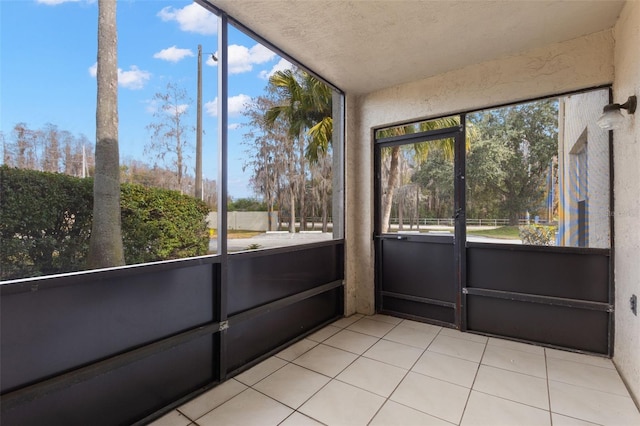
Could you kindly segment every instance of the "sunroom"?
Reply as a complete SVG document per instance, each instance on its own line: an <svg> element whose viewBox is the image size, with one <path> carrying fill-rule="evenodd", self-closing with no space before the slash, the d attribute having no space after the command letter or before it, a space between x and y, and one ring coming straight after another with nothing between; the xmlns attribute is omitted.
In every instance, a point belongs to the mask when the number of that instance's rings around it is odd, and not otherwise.
<svg viewBox="0 0 640 426"><path fill-rule="evenodd" d="M392 424L402 418L391 409L417 412L406 422L449 424L496 424L510 417L485 417L477 411L497 397L544 412L542 422L529 417L530 424L592 423L597 424L638 424L640 389L640 324L635 303L640 290L639 240L640 128L632 105L640 90L640 3L636 1L269 1L197 0L198 4L218 16L219 200L227 199L228 30L241 31L324 82L332 89L333 122L332 239L285 247L231 254L227 242L228 216L223 202L217 218L217 255L46 277L2 282L2 420L7 424L224 424L334 424ZM511 369L545 388L541 405L477 387L495 377L508 388L507 369L488 358L516 365L521 351L539 355L535 372ZM279 373L300 368L323 377L309 398L288 403L269 394ZM397 384L381 393L350 377L347 370L377 361L396 370ZM447 395L463 393L453 414L412 403L426 377ZM362 416L325 415L332 400L349 394L348 385L367 393ZM446 353L471 364L472 375L448 394L454 374L440 357ZM338 348L345 351L343 368L313 367L314 358ZM526 139L512 123L519 121L554 141L544 157L541 141ZM613 131L598 125L604 106L614 104L622 118ZM581 391L615 409L595 408L595 414L562 401L585 398ZM534 184L542 201L532 207L513 195ZM238 398L243 392L269 398L264 413ZM532 234L508 238L488 232L501 225ZM512 218L497 208L499 201L517 203ZM558 365L575 361L572 379ZM391 344L404 344L415 357L404 362L406 354ZM509 143L519 163L509 166ZM544 119L555 125L553 136L543 127ZM495 404L495 411L510 412L506 405ZM515 135L515 144L496 134ZM319 379L300 375L307 384ZM520 183L509 195L504 188Z"/></svg>

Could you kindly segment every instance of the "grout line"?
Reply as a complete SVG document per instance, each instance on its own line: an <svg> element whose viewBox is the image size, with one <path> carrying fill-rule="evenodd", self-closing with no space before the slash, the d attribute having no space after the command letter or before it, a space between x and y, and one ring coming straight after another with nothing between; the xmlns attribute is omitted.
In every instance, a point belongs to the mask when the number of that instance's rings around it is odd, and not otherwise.
<svg viewBox="0 0 640 426"><path fill-rule="evenodd" d="M459 423L461 424L465 414L471 394L474 390L475 381L476 381L479 371L480 366L483 365L482 363L485 353L487 349L489 340L487 339L481 356L478 362L476 371L468 393Z"/></svg>
<svg viewBox="0 0 640 426"><path fill-rule="evenodd" d="M550 415L550 410L549 410L532 405L531 404L501 396L500 396L483 391L476 390L474 389L475 392L483 394L488 396L517 404L528 407L543 411L547 411Z"/></svg>
<svg viewBox="0 0 640 426"><path fill-rule="evenodd" d="M549 415L550 425L553 426L553 420L552 411L551 400L550 383L549 368L547 360L547 353L546 348L543 350L545 366L546 380L547 388L547 392L549 408Z"/></svg>
<svg viewBox="0 0 640 426"><path fill-rule="evenodd" d="M247 387L245 389L223 402L218 405L210 410L206 412L201 415L196 419L191 421L197 425L198 425L198 421L213 411L219 408L228 402L237 397L252 387L245 385L244 383L238 382ZM190 419L189 417L185 415L186 417ZM229 380L234 380L233 378Z"/></svg>
<svg viewBox="0 0 640 426"><path fill-rule="evenodd" d="M174 410L176 411L185 417L191 422L195 422L195 420L190 418L187 414L181 411L179 407ZM168 414L171 412L167 413Z"/></svg>
<svg viewBox="0 0 640 426"><path fill-rule="evenodd" d="M310 418L319 423L326 425L326 424L317 419L306 414L298 411L300 407L301 407L320 392L323 389L329 385L333 380L339 381L342 383L346 383L337 379L338 374L339 375L355 362L361 356L357 356L354 360L341 370L333 377L320 373L309 368L295 364L293 364L297 366L323 376L329 378L329 381L306 399L305 401L301 403L299 407L294 409L294 412L299 412L300 414ZM328 345L324 345L332 348L334 347ZM279 401L277 401L281 404L286 405ZM334 349L342 350L338 348L335 348ZM373 392L367 391L369 392L373 394ZM356 387L356 386L349 384L350 385Z"/></svg>
<svg viewBox="0 0 640 426"><path fill-rule="evenodd" d="M376 411L367 424L368 425L373 421L382 409L387 403L391 397L396 391L400 385L405 379L411 370L419 360L422 356L426 350L424 347L421 354L416 358L416 360L400 379L397 384L385 399L384 401ZM388 334L402 323L402 321L395 325L389 332L385 334L385 336ZM374 360L382 363L388 365L393 365L382 361ZM400 368L402 367L395 366L394 367ZM401 343L393 342L399 344ZM370 359L370 358L364 357Z"/></svg>

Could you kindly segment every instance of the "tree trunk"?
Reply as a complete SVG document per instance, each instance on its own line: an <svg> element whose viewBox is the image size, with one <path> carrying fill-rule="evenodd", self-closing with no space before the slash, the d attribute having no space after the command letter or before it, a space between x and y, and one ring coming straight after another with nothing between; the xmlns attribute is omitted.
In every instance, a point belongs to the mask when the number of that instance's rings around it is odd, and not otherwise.
<svg viewBox="0 0 640 426"><path fill-rule="evenodd" d="M289 232L291 233L295 233L295 205L296 203L295 188L293 184L291 184L290 187L290 213Z"/></svg>
<svg viewBox="0 0 640 426"><path fill-rule="evenodd" d="M124 265L124 258L121 228L118 128L118 114L117 93L118 89L117 54L116 0L99 0L97 76L96 144L95 163L93 221L87 261L88 268L100 268Z"/></svg>
<svg viewBox="0 0 640 426"><path fill-rule="evenodd" d="M383 233L388 232L391 209L392 205L393 193L398 181L399 167L398 169L400 149L399 145L392 148L389 173L386 189L386 193L383 194L382 199L382 218L381 229Z"/></svg>
<svg viewBox="0 0 640 426"><path fill-rule="evenodd" d="M322 232L324 233L328 232L328 212L327 191L323 186L322 195Z"/></svg>
<svg viewBox="0 0 640 426"><path fill-rule="evenodd" d="M519 216L518 212L513 212L513 211L509 213L509 225L512 226L518 226L519 224Z"/></svg>
<svg viewBox="0 0 640 426"><path fill-rule="evenodd" d="M177 176L178 184L177 182L178 189L180 193L184 193L182 186L183 174L183 158L180 137L178 136L176 153L177 159Z"/></svg>

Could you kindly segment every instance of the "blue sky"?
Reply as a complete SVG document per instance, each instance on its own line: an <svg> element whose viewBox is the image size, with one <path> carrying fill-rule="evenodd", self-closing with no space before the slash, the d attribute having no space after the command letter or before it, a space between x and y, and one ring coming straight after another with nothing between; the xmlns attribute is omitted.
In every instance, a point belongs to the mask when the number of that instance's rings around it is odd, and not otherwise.
<svg viewBox="0 0 640 426"><path fill-rule="evenodd" d="M35 129L51 123L76 135L85 134L94 143L95 137L97 22L97 0L0 0L0 129L8 138L15 124L22 122ZM119 134L121 161L137 158L153 165L154 159L142 153L151 136L145 127L153 122L153 94L165 91L167 83L171 82L185 89L192 101L187 108L187 118L195 128L197 68L197 44L203 45L203 149L205 178L217 179L217 123L215 103L217 94L217 67L213 61L204 62L217 48L217 17L191 1L177 0L118 0L119 70ZM241 112L247 102L262 93L272 72L290 66L287 62L232 27L229 34L229 128L229 194L235 198L253 196L248 184L249 175L241 170L247 147L241 144L244 130L239 126L244 120ZM189 141L195 145L195 132Z"/></svg>

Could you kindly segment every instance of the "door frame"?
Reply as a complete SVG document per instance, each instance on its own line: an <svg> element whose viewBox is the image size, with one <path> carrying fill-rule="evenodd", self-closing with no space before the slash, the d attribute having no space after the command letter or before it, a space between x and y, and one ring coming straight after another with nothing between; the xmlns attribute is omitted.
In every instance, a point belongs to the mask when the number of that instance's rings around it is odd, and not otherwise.
<svg viewBox="0 0 640 426"><path fill-rule="evenodd" d="M380 206L382 198L381 190L382 186L381 181L382 149L391 147L451 138L454 139L454 184L453 193L454 203L453 207L454 231L454 242L453 247L454 265L453 276L455 296L454 317L454 327L463 331L467 328L463 309L464 297L462 291L466 284L466 227L465 194L465 169L466 153L465 114L459 114L459 125L451 127L384 138L378 138L374 136L374 225L375 255L375 301L376 311L382 311L382 282L381 240L386 235L381 232L381 215Z"/></svg>

